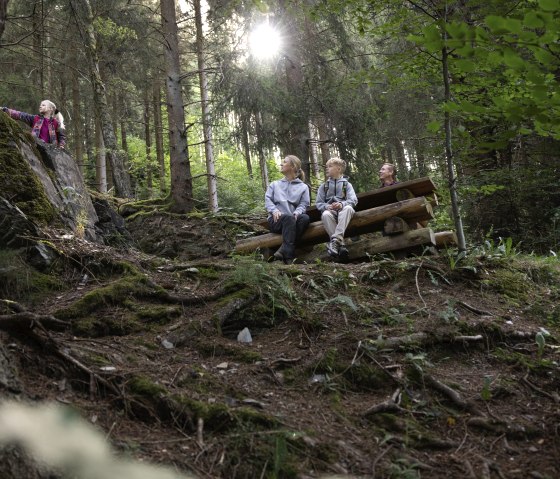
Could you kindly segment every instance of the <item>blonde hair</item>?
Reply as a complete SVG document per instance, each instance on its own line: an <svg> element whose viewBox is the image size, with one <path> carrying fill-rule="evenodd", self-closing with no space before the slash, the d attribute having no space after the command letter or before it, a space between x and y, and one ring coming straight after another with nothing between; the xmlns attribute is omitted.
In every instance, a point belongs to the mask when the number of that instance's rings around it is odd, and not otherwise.
<svg viewBox="0 0 560 479"><path fill-rule="evenodd" d="M57 110L56 106L52 101L48 100L43 100L49 107L51 111L51 115L50 116L55 118L59 124L59 128L64 129L65 129L64 120L64 118L62 114Z"/></svg>
<svg viewBox="0 0 560 479"><path fill-rule="evenodd" d="M341 172L344 173L346 169L346 165L347 166L345 161L338 157L333 157L327 161L325 165L327 167L331 165L339 166L341 168Z"/></svg>
<svg viewBox="0 0 560 479"><path fill-rule="evenodd" d="M301 179L301 181L305 182L305 174L303 170L302 169L302 163L300 159L296 156L294 155L287 155L284 159L285 161L289 161L293 168L295 169L297 178Z"/></svg>

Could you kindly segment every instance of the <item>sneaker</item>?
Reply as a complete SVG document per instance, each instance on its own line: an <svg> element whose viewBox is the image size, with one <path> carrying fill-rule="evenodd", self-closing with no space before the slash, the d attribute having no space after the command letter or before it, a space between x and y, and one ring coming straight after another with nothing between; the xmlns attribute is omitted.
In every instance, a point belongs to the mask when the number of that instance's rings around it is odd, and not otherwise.
<svg viewBox="0 0 560 479"><path fill-rule="evenodd" d="M333 239L327 245L327 251L330 256L337 257L339 256L339 250L340 246L337 240Z"/></svg>
<svg viewBox="0 0 560 479"><path fill-rule="evenodd" d="M342 261L347 261L349 258L349 252L345 245L341 245L339 248L339 256Z"/></svg>

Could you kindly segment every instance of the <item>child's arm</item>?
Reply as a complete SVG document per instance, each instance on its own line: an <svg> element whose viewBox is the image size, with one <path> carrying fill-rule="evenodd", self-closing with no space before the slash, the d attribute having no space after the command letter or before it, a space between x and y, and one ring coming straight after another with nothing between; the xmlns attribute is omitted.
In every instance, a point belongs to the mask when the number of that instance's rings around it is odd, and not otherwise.
<svg viewBox="0 0 560 479"><path fill-rule="evenodd" d="M33 115L15 110L10 109L6 107L1 107L2 110L6 113L12 118L26 123L31 126L33 126L35 115Z"/></svg>

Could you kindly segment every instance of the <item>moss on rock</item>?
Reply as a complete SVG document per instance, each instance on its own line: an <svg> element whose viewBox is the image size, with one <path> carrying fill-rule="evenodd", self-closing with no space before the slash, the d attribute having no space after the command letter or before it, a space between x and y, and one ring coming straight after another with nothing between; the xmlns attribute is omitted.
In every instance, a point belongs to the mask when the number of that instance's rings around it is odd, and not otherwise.
<svg viewBox="0 0 560 479"><path fill-rule="evenodd" d="M26 143L36 154L38 159L42 158L36 148L33 137L19 126L17 122L11 119L4 113L0 111L0 190L3 196L10 199L11 203L15 204L30 218L40 224L45 225L50 223L58 217L55 209L47 197L41 182L21 152L21 144Z"/></svg>

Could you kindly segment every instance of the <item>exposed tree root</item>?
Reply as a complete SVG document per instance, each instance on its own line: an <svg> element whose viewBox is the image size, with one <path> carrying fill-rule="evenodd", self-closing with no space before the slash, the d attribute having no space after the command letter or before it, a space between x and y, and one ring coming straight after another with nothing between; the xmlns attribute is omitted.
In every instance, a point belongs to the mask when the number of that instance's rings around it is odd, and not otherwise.
<svg viewBox="0 0 560 479"><path fill-rule="evenodd" d="M474 413L476 414L480 414L480 412L475 404L470 401L466 400L456 391L450 387L439 381L430 375L424 373L422 376L425 384L431 387L445 396L454 404L460 408Z"/></svg>
<svg viewBox="0 0 560 479"><path fill-rule="evenodd" d="M524 439L528 437L536 437L541 436L543 432L535 428L517 424L495 420L490 418L482 417L473 417L467 420L467 425L470 426L485 430L497 435L504 435L509 438L518 439Z"/></svg>
<svg viewBox="0 0 560 479"><path fill-rule="evenodd" d="M55 331L61 331L69 329L71 325L67 321L60 320L51 315L41 315L25 311L12 314L4 315L0 315L0 329L9 332L13 330L28 330L32 329L37 325L45 329L49 329Z"/></svg>

